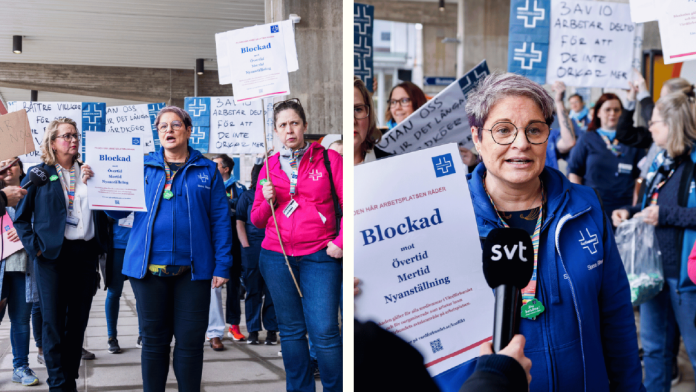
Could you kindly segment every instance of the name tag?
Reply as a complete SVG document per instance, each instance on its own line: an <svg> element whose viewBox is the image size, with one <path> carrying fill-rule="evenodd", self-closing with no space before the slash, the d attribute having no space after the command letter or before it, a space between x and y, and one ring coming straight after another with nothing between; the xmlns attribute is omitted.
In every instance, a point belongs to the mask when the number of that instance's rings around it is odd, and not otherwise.
<svg viewBox="0 0 696 392"><path fill-rule="evenodd" d="M284 208L283 213L284 215L289 218L293 213L299 206L299 204L294 199Z"/></svg>
<svg viewBox="0 0 696 392"><path fill-rule="evenodd" d="M69 215L66 217L66 225L73 227L77 227L77 226L79 222L79 218Z"/></svg>
<svg viewBox="0 0 696 392"><path fill-rule="evenodd" d="M623 174L631 174L633 170L633 165L630 164L620 163L618 165L618 173Z"/></svg>
<svg viewBox="0 0 696 392"><path fill-rule="evenodd" d="M134 213L130 213L126 218L120 219L118 221L118 225L121 227L132 228L133 224L134 217Z"/></svg>

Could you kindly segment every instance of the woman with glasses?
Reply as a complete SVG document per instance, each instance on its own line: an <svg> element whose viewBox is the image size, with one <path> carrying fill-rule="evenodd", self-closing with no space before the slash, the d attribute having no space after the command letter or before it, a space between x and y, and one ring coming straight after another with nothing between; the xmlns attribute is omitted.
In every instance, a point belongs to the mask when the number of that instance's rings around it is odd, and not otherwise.
<svg viewBox="0 0 696 392"><path fill-rule="evenodd" d="M359 78L355 77L354 80L354 165L370 162L377 159L373 150L375 145L381 140L381 133L377 127L376 120L376 114L373 106L373 102L365 85Z"/></svg>
<svg viewBox="0 0 696 392"><path fill-rule="evenodd" d="M75 122L67 118L61 118L51 122L45 130L41 148L41 166L47 173L50 179L44 187L29 187L27 195L18 205L14 225L28 255L36 260L36 270L43 323L43 351L48 374L48 385L51 390L75 391L82 351L82 346L93 296L98 282L97 264L99 255L106 252L108 219L103 212L90 210L86 180L93 174L89 166L79 161L80 136ZM21 182L28 183L28 176Z"/></svg>
<svg viewBox="0 0 696 392"><path fill-rule="evenodd" d="M603 201L604 209L609 217L615 209L632 204L635 181L640 176L639 162L645 155L645 150L627 146L616 139L616 131L623 108L621 102L617 96L611 93L605 93L597 101L595 107L596 114L588 126L587 131L572 150L568 164L569 178L571 182L586 185L595 189Z"/></svg>
<svg viewBox="0 0 696 392"><path fill-rule="evenodd" d="M164 391L167 383L172 337L176 339L173 356L173 367L179 391L200 391L203 365L203 345L208 324L211 288L218 288L228 281L233 259L231 255L232 234L223 177L218 172L216 164L188 145L192 124L189 114L177 107L167 106L160 111L155 122L162 149L145 157L144 166L145 196L148 212L136 212L124 257L123 274L129 277L138 305L137 309L142 337L141 369L144 391ZM129 212L109 211L109 215L116 219L126 218Z"/></svg>
<svg viewBox="0 0 696 392"><path fill-rule="evenodd" d="M696 116L694 112L694 91L674 93L661 97L655 105L649 127L653 142L663 150L655 157L646 176L644 192L637 205L615 210L611 216L615 226L632 216L641 216L644 222L655 226L655 233L661 253L662 268L665 282L661 292L651 300L640 305L640 332L645 364L645 385L648 391L658 391L669 390L672 381L673 343L677 331L681 333L692 367L696 368L696 328L693 323L696 312L696 286L687 275L688 257L694 246L696 222L696 193L694 189L694 163L696 159Z"/></svg>
<svg viewBox="0 0 696 392"><path fill-rule="evenodd" d="M523 314L518 331L526 337L525 355L532 361L530 391L610 391L640 391L642 374L638 353L636 332L627 279L611 230L595 192L590 188L573 184L559 171L545 166L547 144L554 113L554 100L543 87L522 76L510 73L493 73L482 80L469 95L465 107L474 142L482 160L468 179L480 239L484 240L494 228L516 228L524 230L531 236L534 246L534 274L528 285L522 290L522 304L535 304L533 311ZM475 365L472 360L434 378L443 391L458 391L465 379L473 372Z"/></svg>
<svg viewBox="0 0 696 392"><path fill-rule="evenodd" d="M310 365L310 355L307 336L311 339L317 358L324 392L342 391L342 343L338 321L342 269L341 260L343 252L342 220L338 221L337 214L342 210L343 192L343 158L333 150L326 150L318 143L306 143L304 136L308 125L304 110L297 98L274 104L275 132L283 147L279 153L270 157L261 171L250 217L254 226L266 229L259 260L259 268L273 299L279 328L288 391L303 392L315 392L315 381Z"/></svg>

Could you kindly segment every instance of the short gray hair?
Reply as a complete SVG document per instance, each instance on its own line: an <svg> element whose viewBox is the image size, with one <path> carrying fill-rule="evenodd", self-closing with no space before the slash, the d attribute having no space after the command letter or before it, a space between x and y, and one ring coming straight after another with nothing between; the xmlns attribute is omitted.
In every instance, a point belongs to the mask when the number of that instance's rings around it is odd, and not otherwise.
<svg viewBox="0 0 696 392"><path fill-rule="evenodd" d="M540 85L523 76L513 73L493 72L481 81L476 88L469 93L465 107L466 112L470 126L481 128L486 121L492 107L501 99L511 96L521 96L530 98L538 105L543 115L546 122L550 127L554 120L554 100L544 88Z"/></svg>

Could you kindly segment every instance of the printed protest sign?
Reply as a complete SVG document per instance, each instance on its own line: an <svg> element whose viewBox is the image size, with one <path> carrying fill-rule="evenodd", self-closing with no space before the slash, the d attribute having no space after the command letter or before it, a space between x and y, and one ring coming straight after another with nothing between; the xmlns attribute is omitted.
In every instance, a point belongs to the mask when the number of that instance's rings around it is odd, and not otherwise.
<svg viewBox="0 0 696 392"><path fill-rule="evenodd" d="M549 48L550 16L550 0L512 0L510 11L508 54L508 71L523 75L540 84L544 84L546 80L547 67Z"/></svg>
<svg viewBox="0 0 696 392"><path fill-rule="evenodd" d="M479 79L483 78L490 73L485 60L484 60L460 79L446 88L399 124L384 135L377 147L382 150L391 154L401 154L454 142L473 149L470 127L464 109L467 94L474 88Z"/></svg>
<svg viewBox="0 0 696 392"><path fill-rule="evenodd" d="M358 77L363 81L370 92L372 92L373 86L373 50L374 6L362 4L354 3L354 16L353 20L354 26L354 75Z"/></svg>
<svg viewBox="0 0 696 392"><path fill-rule="evenodd" d="M663 53L664 63L667 64L696 60L696 1L682 0L668 0L660 3L659 26Z"/></svg>
<svg viewBox="0 0 696 392"><path fill-rule="evenodd" d="M141 138L144 153L154 152L155 150L151 119L148 104L141 104L137 105L131 105L107 107L106 124L106 133L129 133Z"/></svg>
<svg viewBox="0 0 696 392"><path fill-rule="evenodd" d="M549 57L547 73L547 83L552 83L558 80L562 81L568 86L612 88L627 89L632 78L632 66L634 50L635 24L631 21L629 5L606 2L563 0L552 0L551 15L551 27Z"/></svg>
<svg viewBox="0 0 696 392"><path fill-rule="evenodd" d="M27 154L34 151L35 147L32 138L32 133L26 110L23 109L16 112L10 113L0 117L0 145L2 148L0 151L0 160L4 160Z"/></svg>
<svg viewBox="0 0 696 392"><path fill-rule="evenodd" d="M361 184L361 191L355 193L354 228L355 276L361 280L361 294L355 297L355 317L360 321L371 320L408 342L423 355L426 367L432 377L478 356L478 346L492 338L494 297L483 276L481 245L465 172L456 144L448 144L361 165L355 167L355 182Z"/></svg>
<svg viewBox="0 0 696 392"><path fill-rule="evenodd" d="M8 104L8 112L15 112L23 109L26 110L32 135L33 142L36 150L28 154L19 157L25 163L39 163L41 154L40 149L46 127L54 120L60 118L70 118L77 124L78 132L81 132L81 145L82 159L85 160L85 145L88 144L89 131L104 132L105 128L105 103L75 102L40 102L18 101L10 101Z"/></svg>

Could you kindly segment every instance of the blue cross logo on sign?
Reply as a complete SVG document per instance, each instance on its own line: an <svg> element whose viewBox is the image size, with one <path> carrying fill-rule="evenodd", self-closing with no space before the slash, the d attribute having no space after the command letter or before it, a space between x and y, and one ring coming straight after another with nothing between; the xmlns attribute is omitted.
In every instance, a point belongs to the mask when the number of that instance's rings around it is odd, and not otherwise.
<svg viewBox="0 0 696 392"><path fill-rule="evenodd" d="M530 50L527 54L527 44L528 43L524 42L522 48L518 49L514 49L514 53L513 60L522 62L520 66L522 69L531 70L535 62L540 64L542 57L542 51L538 50L535 50L535 43L531 43ZM529 60L529 64L525 65L525 59Z"/></svg>
<svg viewBox="0 0 696 392"><path fill-rule="evenodd" d="M517 19L521 19L524 20L524 28L536 28L536 21L543 21L545 18L545 8L537 8L537 0L534 0L533 9L530 9L530 0L526 0L525 7L517 7Z"/></svg>
<svg viewBox="0 0 696 392"><path fill-rule="evenodd" d="M279 26L277 25L272 25L271 27L271 31L272 35L274 33L279 33Z"/></svg>
<svg viewBox="0 0 696 392"><path fill-rule="evenodd" d="M199 144L202 140L204 140L206 135L205 133L201 131L201 127L193 127L193 131L190 137L191 143L195 144Z"/></svg>
<svg viewBox="0 0 696 392"><path fill-rule="evenodd" d="M202 112L204 112L207 110L207 106L201 98L196 105L196 103L194 100L194 105L189 106L189 110L194 117L198 117L202 115Z"/></svg>
<svg viewBox="0 0 696 392"><path fill-rule="evenodd" d="M132 145L140 145L140 138L138 137L133 137L132 140Z"/></svg>
<svg viewBox="0 0 696 392"><path fill-rule="evenodd" d="M456 173L454 166L451 154L448 153L440 156L432 157L432 160L435 171L436 177L440 177Z"/></svg>
<svg viewBox="0 0 696 392"><path fill-rule="evenodd" d="M87 109L83 113L83 117L87 118L89 124L97 124L98 120L102 118L102 112L103 111L95 109L98 107L94 104L92 104L92 110L89 109L90 105L87 105Z"/></svg>

